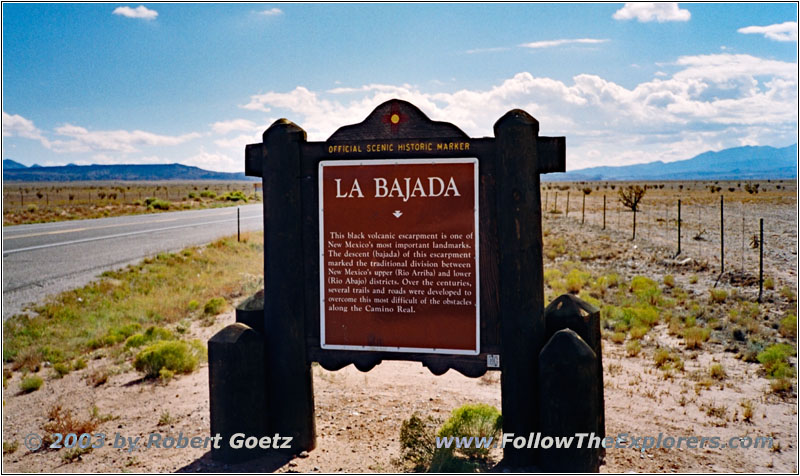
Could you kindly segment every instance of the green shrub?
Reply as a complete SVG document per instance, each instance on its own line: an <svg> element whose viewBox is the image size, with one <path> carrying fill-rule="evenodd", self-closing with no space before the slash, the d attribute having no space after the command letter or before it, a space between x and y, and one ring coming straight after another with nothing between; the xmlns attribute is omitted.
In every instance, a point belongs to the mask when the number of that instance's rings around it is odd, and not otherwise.
<svg viewBox="0 0 800 476"><path fill-rule="evenodd" d="M220 197L220 200L231 201L242 201L247 202L248 200L244 192L240 191L231 191Z"/></svg>
<svg viewBox="0 0 800 476"><path fill-rule="evenodd" d="M796 300L796 296L794 292L787 286L785 286L781 288L780 293L784 298L790 301L794 301Z"/></svg>
<svg viewBox="0 0 800 476"><path fill-rule="evenodd" d="M668 275L664 276L663 281L664 285L669 288L674 288L675 284L675 280L673 276L671 275Z"/></svg>
<svg viewBox="0 0 800 476"><path fill-rule="evenodd" d="M722 365L718 363L710 365L712 366L709 369L709 375L713 378L717 380L723 380L727 375Z"/></svg>
<svg viewBox="0 0 800 476"><path fill-rule="evenodd" d="M73 370L79 370L83 369L87 367L87 363L85 359L83 358L78 358L73 362L72 366Z"/></svg>
<svg viewBox="0 0 800 476"><path fill-rule="evenodd" d="M472 437L481 438L496 437L502 428L502 420L500 412L494 407L486 404L466 404L454 410L449 418L438 431L437 436L442 437ZM488 455L489 449L473 445L468 448L461 448L456 450L468 458L477 459L485 459Z"/></svg>
<svg viewBox="0 0 800 476"><path fill-rule="evenodd" d="M199 302L195 300L192 300L187 304L187 308L189 311L193 311L199 308Z"/></svg>
<svg viewBox="0 0 800 476"><path fill-rule="evenodd" d="M155 198L149 198L144 202L149 210L155 209L160 210L169 210L171 204L170 202Z"/></svg>
<svg viewBox="0 0 800 476"><path fill-rule="evenodd" d="M211 299L205 304L204 309L204 313L207 315L216 315L220 313L225 308L226 302L224 298L220 297L216 297Z"/></svg>
<svg viewBox="0 0 800 476"><path fill-rule="evenodd" d="M144 373L147 378L154 378L160 376L161 369L165 369L177 373L188 373L194 370L200 362L207 358L207 352L200 340L194 340L188 343L184 341L168 340L154 343L139 352L134 361L134 366L136 370Z"/></svg>
<svg viewBox="0 0 800 476"><path fill-rule="evenodd" d="M633 357L639 354L641 350L641 345L638 340L630 340L626 345L626 349L628 356Z"/></svg>
<svg viewBox="0 0 800 476"><path fill-rule="evenodd" d="M796 338L797 324L797 318L795 314L790 314L780 321L780 326L779 331L782 336L793 339Z"/></svg>
<svg viewBox="0 0 800 476"><path fill-rule="evenodd" d="M691 284L695 284L698 282L698 278L697 275L691 275L689 279L689 283Z"/></svg>
<svg viewBox="0 0 800 476"><path fill-rule="evenodd" d="M762 365L766 373L768 378L785 378L794 376L794 370L789 362L788 357L796 355L796 349L792 345L781 343L771 345L758 354L756 358Z"/></svg>
<svg viewBox="0 0 800 476"><path fill-rule="evenodd" d="M710 335L710 330L696 326L689 326L682 331L687 349L692 349L699 348L703 342L707 341Z"/></svg>
<svg viewBox="0 0 800 476"><path fill-rule="evenodd" d="M775 287L775 283L773 278L765 278L763 284L764 288L768 290L773 290Z"/></svg>
<svg viewBox="0 0 800 476"><path fill-rule="evenodd" d="M200 193L200 196L204 198L212 198L210 199L216 198L217 194L213 191L212 191L207 190Z"/></svg>
<svg viewBox="0 0 800 476"><path fill-rule="evenodd" d="M42 378L38 376L34 375L35 376L28 376L23 378L20 384L20 389L22 393L30 393L39 389L40 389L44 382Z"/></svg>
<svg viewBox="0 0 800 476"><path fill-rule="evenodd" d="M126 349L137 348L155 341L170 340L174 338L173 333L167 329L161 328L162 327L151 326L143 333L136 334L129 337L125 342L124 346Z"/></svg>
<svg viewBox="0 0 800 476"><path fill-rule="evenodd" d="M400 434L401 458L412 465L413 469L419 471L425 471L430 467L436 447L435 444L435 434L436 422L429 416L425 419L420 418L415 412L409 419L402 422L400 429Z"/></svg>
<svg viewBox="0 0 800 476"><path fill-rule="evenodd" d="M610 339L615 343L619 344L625 341L626 336L625 332L615 332L611 335Z"/></svg>
<svg viewBox="0 0 800 476"><path fill-rule="evenodd" d="M710 289L711 302L716 303L722 303L727 299L728 295L727 291L723 289Z"/></svg>
<svg viewBox="0 0 800 476"><path fill-rule="evenodd" d="M53 365L54 375L57 378L61 378L69 373L71 370L70 366L62 362L63 363L57 363Z"/></svg>
<svg viewBox="0 0 800 476"><path fill-rule="evenodd" d="M649 327L643 326L636 326L632 328L631 327L630 334L631 339L637 340L641 339L644 335L646 335L649 330Z"/></svg>

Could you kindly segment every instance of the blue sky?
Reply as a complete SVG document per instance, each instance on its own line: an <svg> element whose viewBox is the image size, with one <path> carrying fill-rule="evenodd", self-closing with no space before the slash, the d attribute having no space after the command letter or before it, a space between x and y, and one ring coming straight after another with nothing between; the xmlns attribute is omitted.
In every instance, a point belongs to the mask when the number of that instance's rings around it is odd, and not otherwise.
<svg viewBox="0 0 800 476"><path fill-rule="evenodd" d="M798 125L797 6L791 3L723 4L251 4L4 4L3 9L3 156L25 164L58 165L70 163L184 163L214 170L243 171L244 144L258 142L261 134L276 118L286 117L306 129L310 140L324 140L340 126L361 121L377 104L394 97L413 102L433 119L450 121L472 136L492 136L492 124L509 109L523 108L540 120L541 134L567 136L567 169L689 158L701 152L745 145L785 146L796 142Z"/></svg>

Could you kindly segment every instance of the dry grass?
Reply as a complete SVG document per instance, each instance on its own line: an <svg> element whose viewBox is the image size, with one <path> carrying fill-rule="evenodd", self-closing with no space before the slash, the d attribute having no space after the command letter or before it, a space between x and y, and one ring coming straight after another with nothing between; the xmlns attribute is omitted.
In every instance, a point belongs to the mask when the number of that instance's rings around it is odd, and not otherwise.
<svg viewBox="0 0 800 476"><path fill-rule="evenodd" d="M32 317L15 316L4 322L4 362L12 362L12 368L35 371L41 362L48 361L53 364L70 362L96 349L118 346L146 326L176 324L185 319L202 319L202 309L190 310L190 302L194 300L205 302L218 297L230 300L244 293L250 293L261 287L263 234L243 234L242 243L234 238L221 239L203 248L189 248L179 253L163 253L121 270L104 273L103 278L79 289L63 293L36 307ZM102 384L106 379L99 373L90 384Z"/></svg>
<svg viewBox="0 0 800 476"><path fill-rule="evenodd" d="M212 208L244 203L232 192L241 191L249 203L261 202L261 193L254 190L253 182L223 182L213 181L190 182L75 182L3 183L3 225L9 225L107 217L171 210Z"/></svg>

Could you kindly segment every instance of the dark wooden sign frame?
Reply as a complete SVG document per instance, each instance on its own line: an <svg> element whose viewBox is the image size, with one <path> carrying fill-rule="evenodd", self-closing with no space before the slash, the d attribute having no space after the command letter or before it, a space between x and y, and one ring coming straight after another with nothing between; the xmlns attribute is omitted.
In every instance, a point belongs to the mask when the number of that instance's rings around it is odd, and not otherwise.
<svg viewBox="0 0 800 476"><path fill-rule="evenodd" d="M282 410L270 415L270 427L295 435L300 448L309 449L315 447L311 361L331 371L353 364L361 371L368 371L383 360L419 361L437 376L452 368L469 377L479 377L489 370L501 370L504 431L525 434L536 429L536 369L538 353L544 344L540 173L565 171L565 137L538 137L538 121L520 109L507 112L494 126L495 138L471 138L451 123L432 121L414 105L396 98L379 105L362 123L340 127L326 142L308 142L304 130L284 118L277 121L263 134L263 143L246 145L245 174L262 177L264 186L265 274L264 324L269 382L281 382L281 389L269 389L268 399L281 400ZM319 161L427 158L475 158L479 160L479 185L480 355L461 355L321 349L320 342L319 184ZM499 355L499 368L489 366L487 362L496 363Z"/></svg>

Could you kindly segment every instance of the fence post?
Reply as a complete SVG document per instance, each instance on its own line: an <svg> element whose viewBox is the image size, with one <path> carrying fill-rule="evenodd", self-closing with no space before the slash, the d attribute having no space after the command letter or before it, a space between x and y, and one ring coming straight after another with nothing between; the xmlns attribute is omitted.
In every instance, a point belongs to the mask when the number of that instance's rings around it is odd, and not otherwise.
<svg viewBox="0 0 800 476"><path fill-rule="evenodd" d="M759 248L759 289L758 302L760 303L762 299L763 287L763 257L764 239L763 226L764 222L763 218L760 218L760 225Z"/></svg>
<svg viewBox="0 0 800 476"><path fill-rule="evenodd" d="M603 225L602 229L605 230L606 226L606 196L604 193L603 198Z"/></svg>
<svg viewBox="0 0 800 476"><path fill-rule="evenodd" d="M565 217L568 217L569 209L569 197L570 195L568 190L567 193L566 208Z"/></svg>
<svg viewBox="0 0 800 476"><path fill-rule="evenodd" d="M237 209L237 242L240 242L240 210L238 206Z"/></svg>
<svg viewBox="0 0 800 476"><path fill-rule="evenodd" d="M724 272L724 196L720 194L720 221L721 225L720 230L720 256L721 266L720 277Z"/></svg>
<svg viewBox="0 0 800 476"><path fill-rule="evenodd" d="M553 211L557 211L557 203L558 193L556 190L555 195L554 202L554 206Z"/></svg>
<svg viewBox="0 0 800 476"><path fill-rule="evenodd" d="M582 207L582 214L581 225L585 224L584 223L585 217L585 207L586 195L584 192L583 196Z"/></svg>
<svg viewBox="0 0 800 476"><path fill-rule="evenodd" d="M681 251L681 201L679 198L678 203L678 217L677 221L678 235L678 246L676 256L680 255Z"/></svg>

